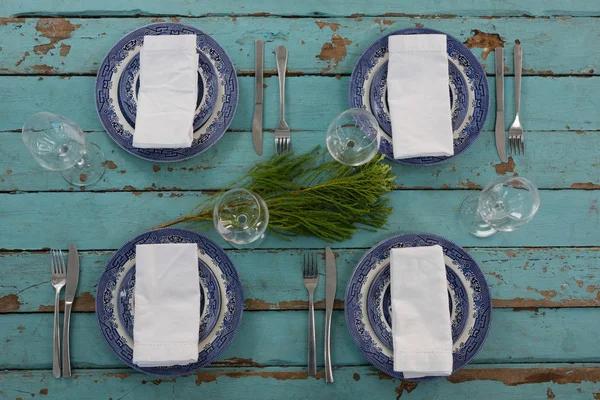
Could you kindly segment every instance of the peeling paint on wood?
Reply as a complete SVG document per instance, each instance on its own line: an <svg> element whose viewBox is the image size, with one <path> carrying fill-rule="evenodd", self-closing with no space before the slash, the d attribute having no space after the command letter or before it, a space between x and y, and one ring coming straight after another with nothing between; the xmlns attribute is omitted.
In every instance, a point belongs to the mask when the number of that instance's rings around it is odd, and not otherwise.
<svg viewBox="0 0 600 400"><path fill-rule="evenodd" d="M19 310L21 304L19 301L19 297L15 294L11 294L0 298L0 313L14 312Z"/></svg>
<svg viewBox="0 0 600 400"><path fill-rule="evenodd" d="M499 381L508 386L514 386L538 383L549 383L564 384L588 382L596 383L600 382L600 368L595 367L589 368L539 368L531 369L527 368L519 369L502 368L484 369L463 369L445 379L452 383L462 383L477 380L488 380Z"/></svg>
<svg viewBox="0 0 600 400"><path fill-rule="evenodd" d="M353 42L347 38L344 38L339 35L335 34L332 37L332 41L328 42L323 45L320 53L315 57L321 60L328 62L328 66L321 72L325 73L332 69L336 69L339 62L345 58L347 54L346 46L351 44Z"/></svg>
<svg viewBox="0 0 600 400"><path fill-rule="evenodd" d="M33 47L34 54L43 55L48 54L49 51L56 48L56 44L61 41L70 38L73 31L81 27L81 24L73 24L63 18L40 18L37 23L36 28L41 37L48 39L49 43L40 44Z"/></svg>
<svg viewBox="0 0 600 400"><path fill-rule="evenodd" d="M477 29L472 30L473 35L467 39L464 43L469 49L476 48L481 48L484 50L481 57L484 61L490 53L497 47L504 47L504 42L498 33L489 33L483 32Z"/></svg>
<svg viewBox="0 0 600 400"><path fill-rule="evenodd" d="M516 165L515 164L513 157L508 157L508 161L506 162L501 162L497 164L492 164L496 170L496 174L501 175L505 175L508 173L514 173Z"/></svg>

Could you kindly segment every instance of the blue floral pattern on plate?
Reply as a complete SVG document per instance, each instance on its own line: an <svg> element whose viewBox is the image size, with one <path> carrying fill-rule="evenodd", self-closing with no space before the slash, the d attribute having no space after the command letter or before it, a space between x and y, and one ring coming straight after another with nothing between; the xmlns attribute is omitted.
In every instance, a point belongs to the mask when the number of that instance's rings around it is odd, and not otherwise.
<svg viewBox="0 0 600 400"><path fill-rule="evenodd" d="M209 239L192 231L166 228L145 233L135 238L119 249L107 264L97 288L96 311L100 331L109 346L121 360L129 366L147 374L172 377L192 373L209 364L219 357L232 340L241 320L243 305L242 286L236 270L231 261L221 248ZM135 282L135 245L151 243L197 243L201 292L201 311L199 353L198 362L192 364L163 367L142 368L132 363L133 347L133 324L134 320L133 305Z"/></svg>
<svg viewBox="0 0 600 400"><path fill-rule="evenodd" d="M362 257L348 282L345 300L345 312L347 325L353 339L367 360L380 370L393 377L403 379L403 374L393 370L393 358L390 310L391 306L389 291L389 254L391 248L439 245L443 248L445 259L451 308L451 316L453 344L453 373L467 365L483 346L489 330L491 321L491 300L486 280L477 263L459 246L441 237L425 233L410 233L393 237L381 242L371 249ZM423 377L415 380L422 381L436 379L436 377Z"/></svg>
<svg viewBox="0 0 600 400"><path fill-rule="evenodd" d="M487 117L489 105L489 90L486 76L482 66L468 48L451 36L447 35L447 47L449 67L450 93L452 120L454 135L454 156L463 152L478 138ZM383 132L379 151L393 161L409 165L432 165L445 161L452 157L421 157L397 160L393 156L391 125L387 103L387 75L388 55L387 42L389 36L404 34L445 34L436 30L421 28L411 28L394 32L381 38L371 45L363 54L355 66L351 78L349 93L349 100L351 107L363 108L372 112L378 121Z"/></svg>
<svg viewBox="0 0 600 400"><path fill-rule="evenodd" d="M200 154L216 143L222 136L230 125L236 111L238 98L238 86L235 68L225 52L214 39L196 28L180 24L167 22L148 25L135 30L124 37L112 48L104 59L98 71L95 92L96 104L98 115L107 133L122 148L132 154L144 159L160 162L181 161ZM178 34L195 34L197 38L197 47L199 55L198 84L198 99L194 122L194 139L191 148L171 149L143 149L132 146L135 125L135 112L137 105L137 92L139 88L139 55L145 35L176 35Z"/></svg>

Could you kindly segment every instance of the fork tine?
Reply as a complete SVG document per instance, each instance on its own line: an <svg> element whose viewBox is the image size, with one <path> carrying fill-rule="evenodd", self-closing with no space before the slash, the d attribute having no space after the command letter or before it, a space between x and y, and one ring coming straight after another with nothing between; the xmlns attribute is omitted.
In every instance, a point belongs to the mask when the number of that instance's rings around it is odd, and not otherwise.
<svg viewBox="0 0 600 400"><path fill-rule="evenodd" d="M519 135L519 154L523 155L523 135Z"/></svg>
<svg viewBox="0 0 600 400"><path fill-rule="evenodd" d="M62 251L63 250L59 250L60 261L61 273L62 274L66 274L66 268L64 260L64 257Z"/></svg>
<svg viewBox="0 0 600 400"><path fill-rule="evenodd" d="M50 251L51 267L51 273L54 274L54 267L55 263L54 260L54 251L52 250Z"/></svg>
<svg viewBox="0 0 600 400"><path fill-rule="evenodd" d="M523 135L521 135L521 152L524 156L525 154L525 136Z"/></svg>
<svg viewBox="0 0 600 400"><path fill-rule="evenodd" d="M509 145L511 153L513 154L515 153L514 144L514 138L511 134L509 137Z"/></svg>

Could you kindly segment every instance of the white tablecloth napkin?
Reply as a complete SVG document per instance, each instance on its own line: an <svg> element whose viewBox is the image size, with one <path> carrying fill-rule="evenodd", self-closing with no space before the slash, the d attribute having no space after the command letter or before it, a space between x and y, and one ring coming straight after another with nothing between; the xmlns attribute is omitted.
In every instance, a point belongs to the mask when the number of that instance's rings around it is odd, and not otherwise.
<svg viewBox="0 0 600 400"><path fill-rule="evenodd" d="M198 268L197 244L153 244L136 246L136 253L133 362L141 367L183 365L198 361L199 324L200 320L200 294Z"/></svg>
<svg viewBox="0 0 600 400"><path fill-rule="evenodd" d="M390 253L393 347L394 371L403 372L405 378L409 379L426 376L447 376L451 374L453 365L451 327L444 256L442 247L436 246L392 249Z"/></svg>
<svg viewBox="0 0 600 400"><path fill-rule="evenodd" d="M454 154L449 88L449 81L446 36L435 34L425 34L423 35L397 35L388 37L389 60L388 64L387 87L388 104L392 128L394 159L429 156L450 156Z"/></svg>
<svg viewBox="0 0 600 400"><path fill-rule="evenodd" d="M196 35L162 35L160 36L145 36L143 46L140 53L140 85L137 102L136 121L133 143L133 147L144 148L182 148L191 146L193 139L193 121L196 107L197 93L198 56L196 50Z"/></svg>

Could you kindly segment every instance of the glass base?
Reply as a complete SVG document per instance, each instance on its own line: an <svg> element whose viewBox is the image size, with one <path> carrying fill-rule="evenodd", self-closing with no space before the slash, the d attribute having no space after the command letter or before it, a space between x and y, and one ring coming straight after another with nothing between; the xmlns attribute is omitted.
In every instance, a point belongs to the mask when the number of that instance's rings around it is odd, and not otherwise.
<svg viewBox="0 0 600 400"><path fill-rule="evenodd" d="M85 186L90 185L98 181L103 175L106 169L105 163L106 159L102 150L98 145L91 143L87 143L85 153L83 153L81 160L75 164L72 168L62 171L63 178L71 184L77 186Z"/></svg>
<svg viewBox="0 0 600 400"><path fill-rule="evenodd" d="M251 242L245 243L239 243L231 241L230 241L226 239L229 244L236 249L240 249L241 250L245 249L247 250L251 250L259 248L266 237L266 233L265 233L255 240Z"/></svg>
<svg viewBox="0 0 600 400"><path fill-rule="evenodd" d="M465 229L471 234L478 237L490 237L498 231L492 227L482 219L478 209L480 192L467 197L463 202L460 209L461 221Z"/></svg>

